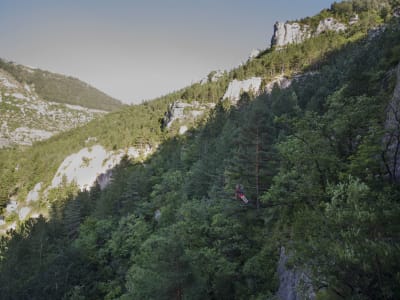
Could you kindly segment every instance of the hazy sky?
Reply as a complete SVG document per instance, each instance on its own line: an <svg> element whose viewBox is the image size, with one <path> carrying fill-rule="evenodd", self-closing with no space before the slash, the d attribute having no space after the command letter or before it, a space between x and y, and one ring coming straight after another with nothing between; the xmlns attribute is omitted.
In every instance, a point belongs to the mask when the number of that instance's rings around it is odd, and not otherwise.
<svg viewBox="0 0 400 300"><path fill-rule="evenodd" d="M269 47L274 22L292 20L316 14L322 9L330 7L333 0L80 0L0 0L0 57L19 63L73 76L85 81L114 97L128 103L137 103L144 99L150 99L183 87L199 80L213 70L220 69L229 70L246 60L252 49L264 49Z"/></svg>

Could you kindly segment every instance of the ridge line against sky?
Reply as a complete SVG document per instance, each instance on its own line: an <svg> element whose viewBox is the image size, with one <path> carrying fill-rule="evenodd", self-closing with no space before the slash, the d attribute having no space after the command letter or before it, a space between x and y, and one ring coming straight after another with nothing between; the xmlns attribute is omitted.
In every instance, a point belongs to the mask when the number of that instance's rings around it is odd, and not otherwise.
<svg viewBox="0 0 400 300"><path fill-rule="evenodd" d="M314 15L324 8L329 8L333 0L309 0L305 1L291 0L205 0L199 1L177 0L117 0L113 1L99 0L57 0L0 0L0 58L79 78L113 97L121 100L126 103L139 103L184 87L205 77L210 71L220 69L229 70L245 61L252 49L268 49L273 31L273 24L277 21L294 20Z"/></svg>

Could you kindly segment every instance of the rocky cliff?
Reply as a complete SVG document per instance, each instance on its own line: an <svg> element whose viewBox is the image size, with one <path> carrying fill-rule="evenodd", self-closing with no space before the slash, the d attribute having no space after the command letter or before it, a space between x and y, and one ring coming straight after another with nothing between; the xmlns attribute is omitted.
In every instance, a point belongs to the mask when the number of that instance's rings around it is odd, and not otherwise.
<svg viewBox="0 0 400 300"><path fill-rule="evenodd" d="M48 186L43 182L38 182L29 192L24 200L18 200L15 196L10 198L3 215L0 218L0 235L11 229L15 229L17 224L27 218L37 218L41 214L45 215L49 212L45 209L47 199L52 190L60 187L64 184L70 184L75 183L80 190L90 190L94 185L98 184L101 190L106 188L111 181L113 174L113 170L121 161L124 156L130 159L143 159L155 151L156 146L146 145L140 149L132 147L125 149L111 151L107 151L102 145L97 144L90 147L86 147L77 152L72 154L65 158L54 175L51 182Z"/></svg>
<svg viewBox="0 0 400 300"><path fill-rule="evenodd" d="M318 35L324 32L329 31L333 31L337 32L346 30L348 28L344 24L337 21L336 19L332 18L327 18L325 19L320 21L316 31L316 35Z"/></svg>
<svg viewBox="0 0 400 300"><path fill-rule="evenodd" d="M183 102L183 100L177 100L169 105L168 110L165 112L162 123L164 128L169 129L175 123L179 123L180 127L179 130L179 134L184 134L193 123L195 121L211 108L215 106L215 103L210 103L202 104L196 101L189 103Z"/></svg>
<svg viewBox="0 0 400 300"><path fill-rule="evenodd" d="M30 145L34 142L46 139L59 132L68 130L84 124L98 116L105 114L106 111L91 109L76 105L64 104L43 100L36 92L34 85L23 83L15 79L12 75L0 68L0 148L15 145Z"/></svg>
<svg viewBox="0 0 400 300"><path fill-rule="evenodd" d="M271 46L282 47L289 44L297 43L301 43L306 39L311 37L310 29L308 25L301 25L298 23L290 23L288 22L284 23L280 22L276 22L274 26L274 31L271 43Z"/></svg>
<svg viewBox="0 0 400 300"><path fill-rule="evenodd" d="M295 22L276 22L274 26L274 31L271 42L271 47L276 46L274 47L280 48L289 44L293 44L300 43L309 38L313 36L316 36L326 31L333 31L337 32L346 30L346 25L337 21L336 19L332 18L327 18L320 21L316 29L312 29L309 25L302 24ZM359 20L355 21L352 18L352 24L354 24Z"/></svg>
<svg viewBox="0 0 400 300"><path fill-rule="evenodd" d="M237 102L240 98L242 93L249 92L256 94L258 94L260 90L262 79L263 78L257 77L253 77L246 80L239 80L233 79L235 80L231 81L223 97L223 99L228 99L233 102Z"/></svg>
<svg viewBox="0 0 400 300"><path fill-rule="evenodd" d="M383 141L385 151L383 157L385 166L390 178L395 181L400 181L400 63L396 70L396 75L397 79L395 88L393 96L386 109L385 134Z"/></svg>
<svg viewBox="0 0 400 300"><path fill-rule="evenodd" d="M279 299L284 300L292 300L311 299L315 299L316 297L311 281L307 274L302 270L294 268L288 268L287 263L289 258L286 252L284 247L281 247L280 252L280 258L278 264L278 268L277 272L279 277L279 289L277 295Z"/></svg>

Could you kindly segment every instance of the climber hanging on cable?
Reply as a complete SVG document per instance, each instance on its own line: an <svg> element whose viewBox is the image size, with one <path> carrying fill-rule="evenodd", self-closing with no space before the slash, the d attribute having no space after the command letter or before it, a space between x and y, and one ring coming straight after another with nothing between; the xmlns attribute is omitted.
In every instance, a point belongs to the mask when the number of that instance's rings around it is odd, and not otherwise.
<svg viewBox="0 0 400 300"><path fill-rule="evenodd" d="M240 184L236 184L235 191L235 195L236 199L241 200L246 204L249 202L245 195L244 196L243 186Z"/></svg>

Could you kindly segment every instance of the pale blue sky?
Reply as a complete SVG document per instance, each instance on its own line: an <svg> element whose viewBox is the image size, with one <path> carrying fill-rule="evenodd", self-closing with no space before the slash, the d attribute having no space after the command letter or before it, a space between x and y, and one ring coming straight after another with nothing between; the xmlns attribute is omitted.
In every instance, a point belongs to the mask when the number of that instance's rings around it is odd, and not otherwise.
<svg viewBox="0 0 400 300"><path fill-rule="evenodd" d="M252 49L264 49L269 47L274 21L293 20L316 14L323 8L329 8L333 0L195 0L53 0L0 0L0 57L23 64L77 77L87 82L114 97L128 103L137 103L145 99L150 99L180 88L199 80L213 70L220 69L231 69L246 60Z"/></svg>

